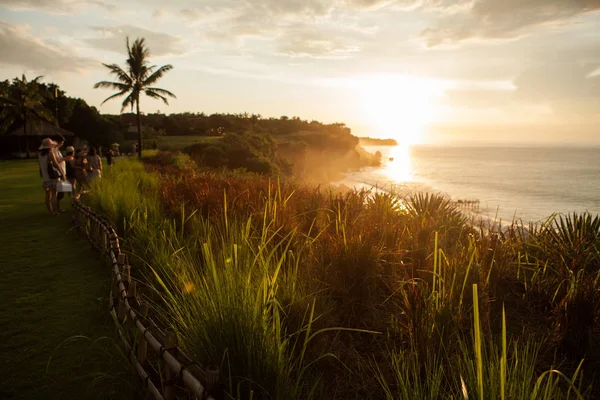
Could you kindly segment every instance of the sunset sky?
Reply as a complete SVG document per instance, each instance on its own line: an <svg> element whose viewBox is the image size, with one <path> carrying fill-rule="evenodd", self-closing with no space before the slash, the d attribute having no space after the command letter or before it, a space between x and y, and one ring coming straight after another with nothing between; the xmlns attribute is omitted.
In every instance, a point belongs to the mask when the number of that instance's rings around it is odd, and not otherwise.
<svg viewBox="0 0 600 400"><path fill-rule="evenodd" d="M0 79L8 79L25 72L29 76L44 75L44 81L58 83L69 95L81 97L105 113L119 113L119 101L99 105L112 92L92 89L93 83L110 78L101 62L123 64L125 57L125 36L146 38L156 64L173 64L175 68L157 85L178 95L169 107L143 97L140 105L145 112L255 112L267 117L292 116L329 122L345 122L357 135L399 138L407 142L454 140L600 142L600 0L246 0L124 0L118 1L55 0L0 0Z"/></svg>

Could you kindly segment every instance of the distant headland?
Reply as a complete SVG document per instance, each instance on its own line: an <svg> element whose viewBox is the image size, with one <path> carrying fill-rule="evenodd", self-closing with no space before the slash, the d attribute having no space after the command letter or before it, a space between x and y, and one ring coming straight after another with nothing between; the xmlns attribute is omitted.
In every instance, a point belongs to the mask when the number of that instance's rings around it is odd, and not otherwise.
<svg viewBox="0 0 600 400"><path fill-rule="evenodd" d="M394 139L384 139L365 137L359 137L359 144L362 146L397 146L398 144L396 140Z"/></svg>

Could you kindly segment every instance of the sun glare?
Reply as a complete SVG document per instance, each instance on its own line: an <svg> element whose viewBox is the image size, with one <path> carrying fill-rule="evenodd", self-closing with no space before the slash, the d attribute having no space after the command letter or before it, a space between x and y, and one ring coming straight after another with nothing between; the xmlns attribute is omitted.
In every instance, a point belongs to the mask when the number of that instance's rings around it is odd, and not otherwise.
<svg viewBox="0 0 600 400"><path fill-rule="evenodd" d="M396 139L401 146L408 146L422 141L424 127L436 119L437 115L437 107L433 99L444 90L439 83L413 77L399 76L378 76L358 80L358 87L361 104L365 120L373 130L368 136Z"/></svg>
<svg viewBox="0 0 600 400"><path fill-rule="evenodd" d="M413 171L409 145L404 145L400 144L392 148L391 149L388 160L384 160L383 169L383 173L393 182L409 182L413 180Z"/></svg>

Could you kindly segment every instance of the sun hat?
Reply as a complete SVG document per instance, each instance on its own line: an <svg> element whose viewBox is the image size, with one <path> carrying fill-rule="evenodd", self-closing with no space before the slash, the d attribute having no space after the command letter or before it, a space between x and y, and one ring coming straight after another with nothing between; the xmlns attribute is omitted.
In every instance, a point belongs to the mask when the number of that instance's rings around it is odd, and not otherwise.
<svg viewBox="0 0 600 400"><path fill-rule="evenodd" d="M40 147L37 149L40 150L49 149L57 145L56 141L55 143L51 138L44 138L42 142Z"/></svg>

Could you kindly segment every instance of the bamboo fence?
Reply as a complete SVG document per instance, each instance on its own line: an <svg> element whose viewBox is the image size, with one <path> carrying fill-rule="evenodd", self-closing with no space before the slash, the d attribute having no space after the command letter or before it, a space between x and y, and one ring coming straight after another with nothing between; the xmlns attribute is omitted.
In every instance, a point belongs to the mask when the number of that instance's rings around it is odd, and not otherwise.
<svg viewBox="0 0 600 400"><path fill-rule="evenodd" d="M93 247L104 255L107 264L112 268L113 276L109 301L110 311L118 328L119 335L128 354L130 362L141 379L144 387L158 400L170 400L182 397L187 398L214 400L212 394L218 392L219 371L218 367L210 366L203 368L189 357L178 347L177 333L169 327L163 332L149 315L149 304L138 292L136 283L131 276L131 267L128 263L127 257L120 249L118 236L108 220L102 217L78 200L73 200L73 222L88 239Z"/></svg>
<svg viewBox="0 0 600 400"><path fill-rule="evenodd" d="M480 205L480 201L479 200L469 199L459 199L453 202L457 207L464 209L471 210L479 210Z"/></svg>

